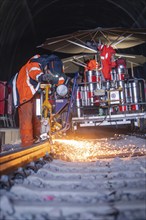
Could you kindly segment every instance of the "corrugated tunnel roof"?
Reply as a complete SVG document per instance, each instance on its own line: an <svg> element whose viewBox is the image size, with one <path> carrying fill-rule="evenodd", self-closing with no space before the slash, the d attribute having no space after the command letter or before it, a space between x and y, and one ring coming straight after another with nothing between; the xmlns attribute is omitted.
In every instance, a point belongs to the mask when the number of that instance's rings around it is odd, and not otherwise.
<svg viewBox="0 0 146 220"><path fill-rule="evenodd" d="M129 0L125 1L121 0L73 0L75 1L68 0L42 0L0 0L0 28L1 32L0 37L0 62L1 80L9 80L31 56L37 53L52 53L44 48L37 48L37 46L43 43L48 38L71 33L75 31L95 28L99 27L106 28L112 27L135 28L146 28L146 0ZM146 56L146 43L144 43L131 49L128 53L132 53ZM65 54L60 54L61 58L65 58Z"/></svg>

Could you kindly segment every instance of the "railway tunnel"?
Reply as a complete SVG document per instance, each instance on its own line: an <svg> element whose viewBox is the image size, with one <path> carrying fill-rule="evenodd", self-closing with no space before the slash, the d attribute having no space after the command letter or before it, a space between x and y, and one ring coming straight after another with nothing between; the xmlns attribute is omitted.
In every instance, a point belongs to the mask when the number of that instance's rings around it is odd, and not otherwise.
<svg viewBox="0 0 146 220"><path fill-rule="evenodd" d="M2 32L1 39L1 52L0 67L1 71L0 86L2 85L0 92L0 166L0 220L36 220L146 220L146 136L144 88L142 82L137 82L137 77L145 81L145 62L146 50L145 39L141 37L142 44L133 47L128 49L118 49L118 53L131 54L131 58L133 63L133 55L137 58L131 73L136 78L135 82L132 78L129 84L126 80L122 91L113 80L111 84L112 90L108 88L108 83L102 87L108 93L116 97L109 106L105 106L98 109L98 117L94 117L95 123L91 123L90 116L78 113L75 116L73 125L79 129L71 130L53 137L51 141L47 139L28 147L24 148L20 147L20 138L17 113L12 111L11 98L8 94L4 84L15 74L28 58L37 53L52 53L44 47L37 47L48 39L54 39L54 37L72 33L79 30L94 30L94 28L102 27L100 31L108 28L121 27L125 29L124 34L133 28L145 31L146 23L145 11L146 9L146 4L144 0L122 1L123 0L114 1L110 0L94 1L79 1L70 2L65 0L61 1L39 1L16 0L12 3L10 0L0 1L1 6L0 8L1 28ZM127 109L120 112L118 107L121 102L117 100L117 95L128 91L130 94L130 102L127 98ZM102 122L107 116L108 110L110 114L109 124L106 126L102 126ZM96 91L100 96L102 102L108 103L108 98L103 99L103 90ZM59 52L54 49L55 53L63 59L68 59L68 55ZM88 120L83 124L88 126L78 128L78 120ZM90 107L94 113L94 106L87 106L82 104L81 109ZM94 72L89 72L90 78L97 78ZM85 87L80 87L84 94L89 94ZM121 120L119 124L115 120L120 113ZM113 119L114 127L112 123L112 110L117 117ZM125 38L130 42L131 31ZM89 89L93 86L91 79ZM10 65L5 65L7 60ZM80 96L80 102L84 99ZM70 47L74 49L75 44ZM58 99L59 103L64 101ZM92 97L88 97L90 102ZM80 119L80 115L85 118ZM102 120L98 121L101 116ZM78 41L74 43L82 43ZM139 116L138 120L134 120ZM96 123L96 127L92 125ZM75 59L74 62L79 61ZM121 82L120 86L124 84Z"/></svg>

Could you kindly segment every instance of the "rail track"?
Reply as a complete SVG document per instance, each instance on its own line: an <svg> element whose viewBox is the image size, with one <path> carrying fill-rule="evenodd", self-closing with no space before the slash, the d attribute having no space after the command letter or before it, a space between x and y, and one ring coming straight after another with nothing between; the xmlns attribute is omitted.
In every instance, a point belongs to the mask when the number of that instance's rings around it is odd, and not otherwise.
<svg viewBox="0 0 146 220"><path fill-rule="evenodd" d="M0 186L1 190L0 220L51 220L85 220L89 219L98 220L144 220L146 217L146 152L145 139L134 139L132 136L122 137L117 136L110 139L110 143L105 146L109 149L106 154L92 155L92 161L90 155L86 156L87 162L79 160L79 154L84 152L78 150L78 156L74 162L71 161L73 155L71 142L67 145L69 153L67 158L67 151L65 147L65 142L55 141L54 149L58 147L60 151L56 151L56 156L52 154L52 150L48 142L41 143L41 147L37 145L24 150L18 149L11 152L5 152L1 154L1 165L2 165ZM90 145L94 145L95 151L97 146L97 140L88 140ZM114 153L109 151L111 145L114 149ZM125 144L129 141L126 147L127 151L125 151ZM121 142L124 146L121 152ZM103 139L100 142L103 148ZM136 141L141 144L136 146ZM61 154L61 150L64 150L64 154ZM69 161L61 160L65 158ZM12 163L12 169L9 168ZM79 145L82 143L78 140ZM131 143L132 139L135 144ZM88 149L90 151L89 144ZM6 167L6 163L9 163Z"/></svg>

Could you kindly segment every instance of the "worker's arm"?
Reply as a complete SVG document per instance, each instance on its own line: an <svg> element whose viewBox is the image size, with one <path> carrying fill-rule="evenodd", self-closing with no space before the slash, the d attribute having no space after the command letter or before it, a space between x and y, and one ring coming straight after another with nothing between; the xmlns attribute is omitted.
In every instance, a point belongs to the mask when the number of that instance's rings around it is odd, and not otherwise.
<svg viewBox="0 0 146 220"><path fill-rule="evenodd" d="M50 84L57 85L64 84L66 82L67 78L68 77L64 74L56 74L48 73L46 74L41 74L43 75L39 76L38 81L41 82L49 82Z"/></svg>
<svg viewBox="0 0 146 220"><path fill-rule="evenodd" d="M38 81L41 82L47 82L51 84L57 84L59 79L59 77L58 76L54 76L50 74L46 73L48 74L43 74L38 77Z"/></svg>

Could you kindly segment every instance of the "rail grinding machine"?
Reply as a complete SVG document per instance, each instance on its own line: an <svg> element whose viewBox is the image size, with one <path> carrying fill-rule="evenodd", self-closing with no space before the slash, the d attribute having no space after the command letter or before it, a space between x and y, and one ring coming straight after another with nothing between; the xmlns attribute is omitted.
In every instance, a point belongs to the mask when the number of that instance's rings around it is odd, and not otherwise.
<svg viewBox="0 0 146 220"><path fill-rule="evenodd" d="M130 78L127 70L125 66L117 62L116 68L113 68L110 74L110 80L104 80L102 72L98 70L85 71L83 78L79 83L79 72L75 73L72 81L72 85L61 85L57 87L49 87L49 90L43 90L40 100L38 100L37 106L38 115L40 115L43 122L45 117L47 119L46 123L44 123L43 132L41 133L49 133L50 135L61 132L65 132L70 129L74 131L80 127L99 126L117 126L129 124L133 127L139 127L141 131L145 129L146 111L146 107L145 80L141 78ZM43 101L46 100L51 104L44 116L43 110L48 105Z"/></svg>

